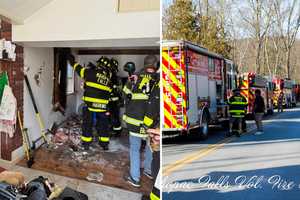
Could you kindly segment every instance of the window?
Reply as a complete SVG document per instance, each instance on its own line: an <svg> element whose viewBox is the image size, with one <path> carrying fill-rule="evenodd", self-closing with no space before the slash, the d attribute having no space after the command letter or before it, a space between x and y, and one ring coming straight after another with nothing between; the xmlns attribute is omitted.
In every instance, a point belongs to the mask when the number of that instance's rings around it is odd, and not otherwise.
<svg viewBox="0 0 300 200"><path fill-rule="evenodd" d="M215 70L215 64L213 59L211 58L209 58L208 61L209 68L209 72L214 72Z"/></svg>

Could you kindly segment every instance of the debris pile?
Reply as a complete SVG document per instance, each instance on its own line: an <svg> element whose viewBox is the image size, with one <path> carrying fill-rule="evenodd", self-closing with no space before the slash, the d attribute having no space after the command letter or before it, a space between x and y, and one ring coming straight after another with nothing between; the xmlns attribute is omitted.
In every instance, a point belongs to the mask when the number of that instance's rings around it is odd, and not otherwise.
<svg viewBox="0 0 300 200"><path fill-rule="evenodd" d="M113 162L119 166L123 166L127 164L123 161L116 159L109 160L112 158L117 158L112 154L116 154L119 156L123 155L124 156L128 154L128 145L124 142L124 138L111 138L109 145L109 150L104 152L101 147L100 149L97 142L93 143L88 151L84 150L81 145L81 141L80 137L82 132L81 127L81 120L79 116L75 115L70 117L58 127L53 133L52 141L57 147L52 149L60 152L58 160L72 159L73 161L81 163L86 162L99 165L104 166L112 162ZM97 141L97 135L95 130L95 141Z"/></svg>
<svg viewBox="0 0 300 200"><path fill-rule="evenodd" d="M61 124L59 128L55 131L54 135L52 138L52 142L58 145L62 145L66 144L70 146L71 147L75 147L80 145L81 125L81 121L79 117L75 115L70 117L66 120L66 121Z"/></svg>

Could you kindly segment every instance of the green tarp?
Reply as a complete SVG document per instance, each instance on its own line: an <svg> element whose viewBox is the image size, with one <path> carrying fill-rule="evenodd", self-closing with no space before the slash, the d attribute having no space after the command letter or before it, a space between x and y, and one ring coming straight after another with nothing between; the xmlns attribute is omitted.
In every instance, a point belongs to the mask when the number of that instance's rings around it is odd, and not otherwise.
<svg viewBox="0 0 300 200"><path fill-rule="evenodd" d="M8 85L8 79L7 72L4 72L0 74L0 105L1 103L2 97L5 85Z"/></svg>

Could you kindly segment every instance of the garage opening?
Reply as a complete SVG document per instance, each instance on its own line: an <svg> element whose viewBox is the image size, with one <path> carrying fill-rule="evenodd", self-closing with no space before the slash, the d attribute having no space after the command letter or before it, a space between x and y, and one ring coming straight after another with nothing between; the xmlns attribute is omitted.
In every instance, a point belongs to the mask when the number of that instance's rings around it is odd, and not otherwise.
<svg viewBox="0 0 300 200"><path fill-rule="evenodd" d="M27 69L27 74L35 96L38 109L48 131L48 135L53 143L49 148L43 145L35 151L35 163L32 168L70 177L82 179L87 179L96 183L107 185L134 191L139 191L145 193L150 193L152 182L148 178L142 177L143 186L140 190L135 189L126 183L123 178L129 170L128 135L126 129L123 123L123 131L120 137L112 137L110 141L110 146L109 151L104 151L98 145L96 139L88 153L80 149L80 141L82 118L83 101L81 100L83 93L83 80L75 73L67 60L68 53L74 55L76 60L83 66L87 66L90 62L95 64L98 59L102 56L116 59L119 64L118 75L121 85L118 87L122 88L127 81L128 73L123 70L123 66L130 61L135 63L137 72L143 69L144 63L144 58L148 55L156 55L159 61L159 46L153 47L108 48L48 48L24 47L24 64ZM30 135L30 140L35 142L38 147L43 141L40 135L41 131L33 117L33 108L29 98L27 89L25 89L24 105L25 115L24 119ZM19 165L26 166L26 160L19 161ZM124 112L124 107L120 106L120 118Z"/></svg>

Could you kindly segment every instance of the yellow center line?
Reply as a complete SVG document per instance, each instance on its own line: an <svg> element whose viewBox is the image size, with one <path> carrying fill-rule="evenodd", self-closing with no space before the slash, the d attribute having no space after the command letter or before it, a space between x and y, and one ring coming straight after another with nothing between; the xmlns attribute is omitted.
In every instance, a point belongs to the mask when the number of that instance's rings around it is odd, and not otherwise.
<svg viewBox="0 0 300 200"><path fill-rule="evenodd" d="M234 137L229 137L231 138L227 138L215 144L210 145L203 149L196 151L196 152L189 155L182 159L177 161L174 163L168 165L163 168L163 176L167 176L171 174L171 173L180 169L194 161L202 158L212 152L224 146L224 145L233 141L237 139Z"/></svg>

